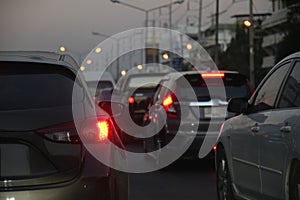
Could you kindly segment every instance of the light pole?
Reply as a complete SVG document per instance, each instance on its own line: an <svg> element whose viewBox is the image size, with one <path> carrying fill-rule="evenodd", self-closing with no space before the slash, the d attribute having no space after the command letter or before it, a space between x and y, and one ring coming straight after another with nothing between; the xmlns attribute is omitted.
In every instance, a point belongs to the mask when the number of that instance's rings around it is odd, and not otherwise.
<svg viewBox="0 0 300 200"><path fill-rule="evenodd" d="M250 78L250 82L254 88L255 86L255 77L254 60L254 29L253 25L249 27L249 60ZM253 24L253 0L249 0L249 19L252 24Z"/></svg>
<svg viewBox="0 0 300 200"><path fill-rule="evenodd" d="M145 27L148 27L148 24L149 12L159 9L166 7L169 7L170 5L177 4L181 4L185 1L183 0L179 0L166 4L156 7L149 9L148 10L140 7L138 7L134 5L129 4L125 2L117 0L111 0L111 2L116 3L132 8L140 11L145 13Z"/></svg>
<svg viewBox="0 0 300 200"><path fill-rule="evenodd" d="M117 70L116 77L117 81L119 77L119 38L117 38L104 34L97 32L92 32L92 35L99 36L107 38L111 38L115 40L117 43L117 50L116 48L117 53L116 66L116 72Z"/></svg>
<svg viewBox="0 0 300 200"><path fill-rule="evenodd" d="M219 0L216 0L216 11L215 26L215 63L217 66L218 68L219 62L219 42L218 44L219 36Z"/></svg>
<svg viewBox="0 0 300 200"><path fill-rule="evenodd" d="M146 9L129 4L128 3L117 0L111 0L111 2L120 4L131 8L134 9L138 10L145 13L145 27L147 28L148 26L148 24L149 12L163 8L168 7L169 7L169 27L171 30L172 16L172 5L175 4L181 4L185 1L183 0L177 0L170 3L166 4L156 7L149 9L146 10ZM147 46L147 36L148 38L147 30L146 31L146 48ZM145 57L146 55L146 50L145 52ZM172 46L169 47L172 48ZM171 41L171 37L170 40ZM169 42L171 43L173 42Z"/></svg>

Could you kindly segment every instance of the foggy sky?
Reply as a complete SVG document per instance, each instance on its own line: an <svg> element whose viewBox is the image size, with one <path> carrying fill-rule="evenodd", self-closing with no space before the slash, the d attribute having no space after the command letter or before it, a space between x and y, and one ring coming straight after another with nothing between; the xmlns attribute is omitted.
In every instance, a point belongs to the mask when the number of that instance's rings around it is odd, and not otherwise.
<svg viewBox="0 0 300 200"><path fill-rule="evenodd" d="M90 50L101 41L106 38L92 35L93 30L104 34L111 35L130 29L144 26L145 13L117 4L110 2L110 0L0 0L0 25L1 29L0 40L0 50L44 50L57 51L58 47L62 44L72 51L80 54L84 54ZM248 13L249 7L249 1L242 0L242 2L236 3L229 8L228 11L220 16L220 23L225 22L232 22L235 20L229 17L235 14L243 14ZM168 0L122 0L128 3L147 9L172 2ZM254 0L254 12L270 12L270 0ZM173 22L178 21L185 13L187 9L187 0L183 4L174 6ZM203 11L203 19L202 24L208 26L212 20L209 16L215 12L215 2L210 6L206 7ZM232 3L232 0L220 0L220 11L222 11ZM208 5L215 0L203 0L203 6ZM190 5L197 5L198 0L194 0L196 1ZM179 23L185 23L185 18L182 19ZM149 15L152 17L157 14L155 12Z"/></svg>

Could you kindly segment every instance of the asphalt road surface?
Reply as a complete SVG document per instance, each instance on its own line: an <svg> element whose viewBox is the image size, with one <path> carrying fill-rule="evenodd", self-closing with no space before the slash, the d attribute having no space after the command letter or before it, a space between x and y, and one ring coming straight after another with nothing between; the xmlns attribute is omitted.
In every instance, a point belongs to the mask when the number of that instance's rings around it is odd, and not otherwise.
<svg viewBox="0 0 300 200"><path fill-rule="evenodd" d="M200 199L209 200L213 200L217 199L216 192L216 177L215 172L213 167L212 160L181 160L162 170L154 172L141 174L130 174L130 200L202 200Z"/></svg>

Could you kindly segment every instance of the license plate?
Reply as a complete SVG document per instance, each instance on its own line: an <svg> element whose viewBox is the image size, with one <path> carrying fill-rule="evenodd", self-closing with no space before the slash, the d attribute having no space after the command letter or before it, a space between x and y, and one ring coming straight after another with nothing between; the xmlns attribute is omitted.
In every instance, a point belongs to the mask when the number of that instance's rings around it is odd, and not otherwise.
<svg viewBox="0 0 300 200"><path fill-rule="evenodd" d="M206 107L208 108L204 108L204 117L207 118L225 118L227 115L227 107Z"/></svg>
<svg viewBox="0 0 300 200"><path fill-rule="evenodd" d="M21 176L25 176L30 174L30 169L29 152L28 148L24 145L18 144L0 144L0 175L6 177Z"/></svg>

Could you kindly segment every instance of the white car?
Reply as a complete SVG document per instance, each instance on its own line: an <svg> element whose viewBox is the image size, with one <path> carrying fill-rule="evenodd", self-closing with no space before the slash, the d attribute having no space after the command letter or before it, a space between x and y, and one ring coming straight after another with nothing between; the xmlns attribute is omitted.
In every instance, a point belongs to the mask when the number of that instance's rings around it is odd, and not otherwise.
<svg viewBox="0 0 300 200"><path fill-rule="evenodd" d="M300 128L300 51L285 58L274 67L263 80L254 93L249 101L245 99L231 99L228 106L228 111L239 113L239 115L224 122L217 145L216 159L218 199L299 199L300 169L300 136L299 132Z"/></svg>

